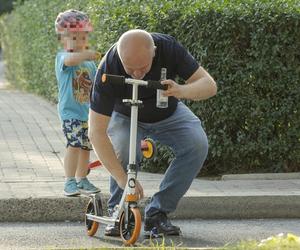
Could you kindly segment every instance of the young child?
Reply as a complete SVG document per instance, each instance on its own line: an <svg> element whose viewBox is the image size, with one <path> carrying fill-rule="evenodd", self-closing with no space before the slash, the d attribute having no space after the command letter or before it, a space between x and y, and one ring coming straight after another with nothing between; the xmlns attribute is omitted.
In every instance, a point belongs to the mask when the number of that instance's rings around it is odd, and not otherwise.
<svg viewBox="0 0 300 250"><path fill-rule="evenodd" d="M85 13L75 10L68 10L59 14L55 22L55 26L56 32L60 41L65 48L58 52L56 57L55 68L59 91L58 98L58 111L62 125L64 134L67 140L66 150L64 160L64 167L66 180L63 193L67 196L78 196L80 192L87 193L96 193L101 190L96 187L86 178L89 159L92 148L88 138L88 123L89 97L92 84L96 71L96 64L92 61L100 59L100 53L89 50L87 46L88 40L88 33L92 31L92 26L88 17Z"/></svg>

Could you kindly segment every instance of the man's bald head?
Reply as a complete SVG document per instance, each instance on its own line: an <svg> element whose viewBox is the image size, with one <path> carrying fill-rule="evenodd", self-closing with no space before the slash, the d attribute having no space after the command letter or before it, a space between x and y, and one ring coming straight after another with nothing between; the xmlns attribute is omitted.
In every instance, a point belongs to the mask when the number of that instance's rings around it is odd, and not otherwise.
<svg viewBox="0 0 300 250"><path fill-rule="evenodd" d="M143 30L136 29L134 30L130 30L124 33L119 39L117 45L117 50L125 70L128 74L137 79L142 79L146 73L150 70L152 64L152 60L155 54L155 47L153 39L151 35L147 32Z"/></svg>
<svg viewBox="0 0 300 250"><path fill-rule="evenodd" d="M120 56L122 60L124 59L126 60L128 56L129 57L133 56L142 52L148 52L152 53L155 49L154 42L151 35L147 32L143 30L137 29L133 29L135 30L130 30L122 34L118 41L117 49L118 49L119 56Z"/></svg>

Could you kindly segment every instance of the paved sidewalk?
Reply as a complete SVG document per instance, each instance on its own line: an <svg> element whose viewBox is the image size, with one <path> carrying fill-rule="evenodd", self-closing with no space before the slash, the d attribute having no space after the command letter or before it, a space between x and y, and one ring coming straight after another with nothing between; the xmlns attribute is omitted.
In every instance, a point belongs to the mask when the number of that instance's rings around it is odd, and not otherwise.
<svg viewBox="0 0 300 250"><path fill-rule="evenodd" d="M39 97L19 91L7 89L3 82L2 66L0 63L0 221L49 221L80 220L84 219L84 209L88 201L88 197L68 198L63 196L63 188L64 176L63 168L64 140L56 110L56 106ZM300 179L291 179L281 180L277 178L276 180L266 180L262 179L256 180L232 180L212 181L201 179L196 179L187 193L181 201L178 208L172 217L181 218L277 218L283 217L287 218L300 217ZM147 198L140 203L142 210L149 198L158 188L163 175L140 172L138 177L144 187ZM108 184L109 174L103 167L92 171L89 177L102 191L104 203L108 196Z"/></svg>

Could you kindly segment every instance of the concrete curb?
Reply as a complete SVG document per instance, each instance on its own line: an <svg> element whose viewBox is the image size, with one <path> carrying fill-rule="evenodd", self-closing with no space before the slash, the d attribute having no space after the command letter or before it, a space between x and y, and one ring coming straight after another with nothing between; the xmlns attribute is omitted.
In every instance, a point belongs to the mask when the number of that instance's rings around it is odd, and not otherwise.
<svg viewBox="0 0 300 250"><path fill-rule="evenodd" d="M249 219L272 218L300 218L300 195L283 196L277 195L275 196L226 196L204 197L185 197L181 200L174 216L179 219L184 218L221 219Z"/></svg>
<svg viewBox="0 0 300 250"><path fill-rule="evenodd" d="M227 175L223 175L221 179L224 180L283 180L300 179L300 172L293 172L291 173L274 173L248 174L237 174Z"/></svg>
<svg viewBox="0 0 300 250"><path fill-rule="evenodd" d="M300 195L292 195L288 196L227 196L205 197L185 197L181 200L175 213L172 213L170 217L178 219L237 219L272 218L300 218ZM13 198L0 200L0 222L43 222L66 221L84 221L84 211L90 198L82 196L75 198L69 198L65 197L57 198L35 198L17 199ZM142 216L148 199L145 199L139 205ZM104 194L102 201L104 209L106 211L106 203L109 196Z"/></svg>

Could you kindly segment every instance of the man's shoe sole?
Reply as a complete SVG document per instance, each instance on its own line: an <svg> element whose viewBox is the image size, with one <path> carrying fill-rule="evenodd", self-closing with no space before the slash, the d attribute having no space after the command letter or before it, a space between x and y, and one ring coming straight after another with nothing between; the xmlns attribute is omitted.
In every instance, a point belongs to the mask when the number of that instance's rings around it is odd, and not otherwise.
<svg viewBox="0 0 300 250"><path fill-rule="evenodd" d="M166 236L179 236L181 235L181 231L172 231L161 233L163 232L154 233L150 231L144 231L144 237L147 238L160 238Z"/></svg>
<svg viewBox="0 0 300 250"><path fill-rule="evenodd" d="M105 232L104 235L106 236L115 237L119 237L120 236L120 232L116 233L118 232Z"/></svg>

